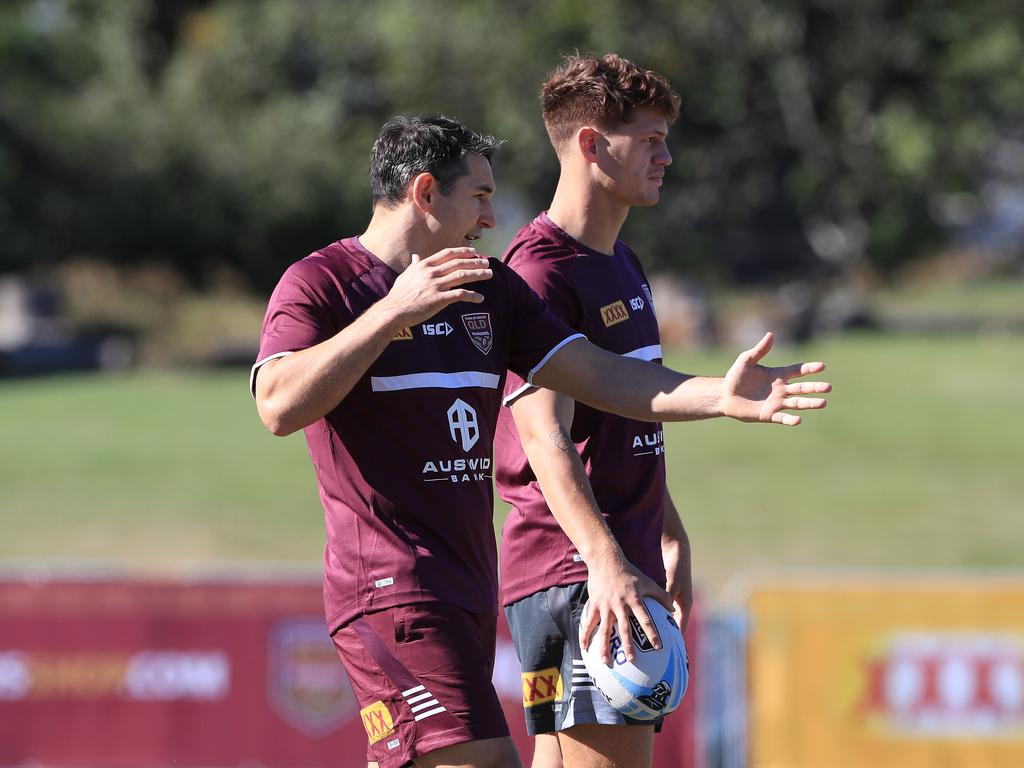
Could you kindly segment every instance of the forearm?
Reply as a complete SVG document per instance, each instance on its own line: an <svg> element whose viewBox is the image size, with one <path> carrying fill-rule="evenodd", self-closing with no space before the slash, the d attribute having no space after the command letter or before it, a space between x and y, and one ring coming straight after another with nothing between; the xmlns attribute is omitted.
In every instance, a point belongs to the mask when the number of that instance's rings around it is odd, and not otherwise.
<svg viewBox="0 0 1024 768"><path fill-rule="evenodd" d="M547 504L558 524L588 565L600 566L612 560L621 561L623 557L621 550L598 507L583 465L567 430L555 424L546 434L534 434L523 438L524 450L540 486Z"/></svg>
<svg viewBox="0 0 1024 768"><path fill-rule="evenodd" d="M663 528L662 539L663 545L677 543L689 553L690 543L685 527L670 495L666 489L663 511Z"/></svg>
<svg viewBox="0 0 1024 768"><path fill-rule="evenodd" d="M661 542L662 556L666 571L666 587L674 602L678 605L677 614L681 629L685 629L693 602L693 595L690 540L680 517L667 490L663 507L663 530Z"/></svg>
<svg viewBox="0 0 1024 768"><path fill-rule="evenodd" d="M723 379L681 374L657 364L620 356L604 351L581 339L566 345L534 376L534 383L566 394L597 409L644 421L688 421L723 416L722 405Z"/></svg>
<svg viewBox="0 0 1024 768"><path fill-rule="evenodd" d="M383 301L377 303L336 335L320 344L269 362L262 367L257 375L255 392L259 414L266 427L276 435L286 435L304 428L326 415L339 404L391 341L400 326L400 318Z"/></svg>

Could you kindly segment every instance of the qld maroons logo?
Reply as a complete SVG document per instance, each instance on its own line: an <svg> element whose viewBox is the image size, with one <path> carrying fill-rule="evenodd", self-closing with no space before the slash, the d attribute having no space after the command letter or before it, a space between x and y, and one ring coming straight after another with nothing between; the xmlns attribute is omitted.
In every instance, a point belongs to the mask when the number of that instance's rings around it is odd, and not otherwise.
<svg viewBox="0 0 1024 768"><path fill-rule="evenodd" d="M493 344L492 328L489 313L484 312L465 314L460 317L471 341L477 349L485 355L489 353Z"/></svg>
<svg viewBox="0 0 1024 768"><path fill-rule="evenodd" d="M272 626L268 635L268 651L267 690L268 702L277 715L304 734L311 737L321 737L335 730L357 713L358 707L343 666L327 633L322 617L305 617L297 616L281 620Z"/></svg>

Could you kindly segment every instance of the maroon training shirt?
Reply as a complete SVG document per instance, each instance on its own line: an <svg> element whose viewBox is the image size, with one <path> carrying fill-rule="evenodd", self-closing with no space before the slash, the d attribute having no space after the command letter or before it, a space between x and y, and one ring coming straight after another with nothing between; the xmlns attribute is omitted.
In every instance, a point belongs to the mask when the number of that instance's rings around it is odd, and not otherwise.
<svg viewBox="0 0 1024 768"><path fill-rule="evenodd" d="M636 254L619 241L612 256L593 251L569 236L543 213L519 231L503 259L546 301L551 312L599 346L621 355L660 362L662 356L659 333L648 283ZM627 559L656 581L665 584L665 572L660 550L665 494L664 440L661 424L637 421L602 412L577 402L570 435L581 457L598 504ZM574 546L553 517L523 451L511 414L504 407L499 417L495 443L496 481L501 497L513 506L503 529L501 554L502 601L506 605L543 589L587 580L587 569ZM530 385L510 371L505 386L506 403Z"/></svg>
<svg viewBox="0 0 1024 768"><path fill-rule="evenodd" d="M492 520L492 445L506 368L529 377L560 345L577 336L553 317L529 287L501 262L492 259L493 278L471 286L485 297L482 304L454 303L423 323L401 331L335 409L304 430L326 516L325 607L331 631L361 614L390 606L443 600L487 616L497 612L496 556ZM260 365L272 358L313 346L337 334L389 291L398 274L363 247L355 237L333 243L290 266L270 298L252 383Z"/></svg>

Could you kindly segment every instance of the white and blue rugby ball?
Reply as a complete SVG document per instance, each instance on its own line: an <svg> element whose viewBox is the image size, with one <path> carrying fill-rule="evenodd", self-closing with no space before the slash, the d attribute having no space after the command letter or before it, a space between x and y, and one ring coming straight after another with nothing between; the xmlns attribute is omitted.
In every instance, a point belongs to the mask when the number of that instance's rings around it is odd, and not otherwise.
<svg viewBox="0 0 1024 768"><path fill-rule="evenodd" d="M635 661L628 662L616 627L611 637L609 651L611 662L608 666L601 661L599 649L592 643L590 648L581 648L582 657L586 668L597 688L611 705L623 715L638 720L654 720L675 710L681 702L688 684L688 664L684 639L672 614L654 599L647 597L644 602L661 640L662 648L656 650L646 636L637 620L631 614L630 619Z"/></svg>

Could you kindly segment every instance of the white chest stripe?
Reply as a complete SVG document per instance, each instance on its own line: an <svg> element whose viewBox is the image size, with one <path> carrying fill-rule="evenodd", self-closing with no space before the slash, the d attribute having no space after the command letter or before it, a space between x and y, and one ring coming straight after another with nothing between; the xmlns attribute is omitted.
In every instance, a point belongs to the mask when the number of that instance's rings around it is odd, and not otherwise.
<svg viewBox="0 0 1024 768"><path fill-rule="evenodd" d="M625 357L634 358L646 361L650 361L662 358L662 347L658 344L636 349L624 354Z"/></svg>
<svg viewBox="0 0 1024 768"><path fill-rule="evenodd" d="M373 391L378 392L428 388L453 389L471 387L479 387L497 389L500 379L499 375L476 371L461 371L452 373L434 372L429 372L387 377L371 377L371 386Z"/></svg>

